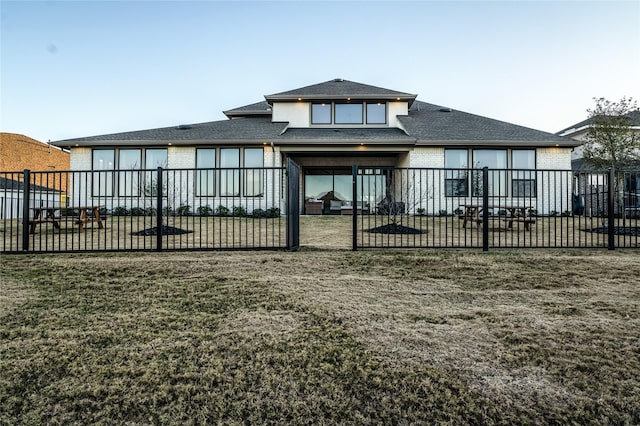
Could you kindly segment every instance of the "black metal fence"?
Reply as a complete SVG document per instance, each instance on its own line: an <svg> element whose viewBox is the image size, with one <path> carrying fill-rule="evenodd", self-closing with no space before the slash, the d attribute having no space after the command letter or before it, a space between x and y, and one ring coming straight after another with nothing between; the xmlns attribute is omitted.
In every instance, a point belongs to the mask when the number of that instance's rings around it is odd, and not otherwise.
<svg viewBox="0 0 640 426"><path fill-rule="evenodd" d="M361 167L353 166L353 249L365 248L450 247L480 248L486 251L491 248L638 248L640 240L640 171L592 171L574 172L566 170L460 169L441 169Z"/></svg>
<svg viewBox="0 0 640 426"><path fill-rule="evenodd" d="M159 250L295 249L299 246L300 183L304 180L304 172L290 160L285 168L247 168L120 170L35 172L0 172L0 253ZM352 214L352 248L473 248L486 250L496 248L638 248L640 241L640 170L608 171L452 169L368 167L353 166L353 197L341 201L340 214Z"/></svg>
<svg viewBox="0 0 640 426"><path fill-rule="evenodd" d="M283 168L187 169L158 169L156 170L125 170L25 172L0 172L0 252L8 253L27 252L64 252L89 251L257 249L287 248L286 172Z"/></svg>

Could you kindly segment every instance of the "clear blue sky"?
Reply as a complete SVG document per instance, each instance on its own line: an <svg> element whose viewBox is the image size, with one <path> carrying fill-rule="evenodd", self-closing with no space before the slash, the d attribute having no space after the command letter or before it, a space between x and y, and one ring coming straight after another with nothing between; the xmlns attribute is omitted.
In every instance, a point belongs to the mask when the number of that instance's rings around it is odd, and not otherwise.
<svg viewBox="0 0 640 426"><path fill-rule="evenodd" d="M46 141L225 119L221 111L263 100L263 96L341 77L350 80L417 94L420 100L547 131L554 132L584 119L596 96L618 101L623 96L640 98L640 1L612 2L415 2L247 2L83 1L14 2L1 0L0 129Z"/></svg>

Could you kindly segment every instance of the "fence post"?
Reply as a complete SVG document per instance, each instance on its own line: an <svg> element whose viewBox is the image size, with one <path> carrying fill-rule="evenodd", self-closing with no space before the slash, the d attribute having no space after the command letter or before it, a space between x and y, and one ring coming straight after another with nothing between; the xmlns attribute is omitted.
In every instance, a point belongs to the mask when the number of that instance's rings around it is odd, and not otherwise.
<svg viewBox="0 0 640 426"><path fill-rule="evenodd" d="M358 197L357 184L358 166L353 164L352 169L352 181L353 189L352 212L352 251L357 251L357 241L358 215L357 217Z"/></svg>
<svg viewBox="0 0 640 426"><path fill-rule="evenodd" d="M23 178L23 210L22 233L22 250L26 252L29 248L29 239L30 221L29 217L30 205L30 170L25 168Z"/></svg>
<svg viewBox="0 0 640 426"><path fill-rule="evenodd" d="M482 178L482 194L483 216L482 221L483 247L483 251L488 251L489 247L489 213L488 209L489 203L489 196L488 192L489 182L489 174L488 167L484 167L482 173L483 173Z"/></svg>
<svg viewBox="0 0 640 426"><path fill-rule="evenodd" d="M163 178L162 167L158 167L156 181L157 181L156 188L156 216L157 228L156 237L156 251L162 251L163 247L162 236L163 214Z"/></svg>
<svg viewBox="0 0 640 426"><path fill-rule="evenodd" d="M608 222L607 226L608 236L608 250L614 250L615 248L615 183L615 169L610 167L609 171L608 194L607 202Z"/></svg>

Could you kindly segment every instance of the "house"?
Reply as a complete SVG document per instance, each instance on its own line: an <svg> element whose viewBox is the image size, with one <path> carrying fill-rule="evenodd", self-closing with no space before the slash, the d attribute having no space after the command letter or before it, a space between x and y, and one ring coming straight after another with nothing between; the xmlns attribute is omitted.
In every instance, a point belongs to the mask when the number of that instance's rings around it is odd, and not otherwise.
<svg viewBox="0 0 640 426"><path fill-rule="evenodd" d="M557 132L559 136L571 138L581 143L572 151L572 168L577 174L576 179L577 195L580 199L579 204L584 207L584 214L588 215L606 213L607 175L602 173L581 173L591 168L584 160L583 156L584 144L587 140L589 132L595 120L591 117ZM623 195L623 204L626 211L638 216L640 206L640 175L636 172L622 172L621 182L624 186ZM634 110L627 114L631 131L640 133L640 110ZM640 170L640 163L635 168ZM621 204L617 210L623 209Z"/></svg>
<svg viewBox="0 0 640 426"><path fill-rule="evenodd" d="M357 207L373 210L388 194L366 188L389 188L394 177L391 168L433 168L448 171L438 174L440 181L429 195L428 212L440 211L454 199L459 203L478 195L466 169L488 167L492 169L529 169L528 175L517 178L513 173L497 172L491 177L491 195L516 202L522 197L535 198L539 194L560 190L554 182L536 178L536 169L571 170L571 150L580 143L572 139L420 101L415 94L339 79L265 96L262 101L224 111L226 120L57 141L54 145L71 151L71 169L91 171L102 179L90 189L75 190L96 197L106 196L113 207L135 193L145 192L129 182L124 170L154 169L160 166L171 169L197 169L218 168L217 174L194 172L185 188L179 189L190 206L217 205L230 198L247 201L263 197L283 199L283 191L272 179L246 175L248 170L270 167L281 167L290 158L301 167L301 213L328 213L341 210L330 208L333 201L349 207L353 195L352 165L370 168L357 177L363 199ZM546 203L541 209L549 211L559 207ZM566 205L566 194L553 198ZM323 207L311 202L322 199ZM314 207L306 212L305 205Z"/></svg>
<svg viewBox="0 0 640 426"><path fill-rule="evenodd" d="M31 176L30 197L32 205L40 205L45 204L58 206L65 203L65 192L68 185L68 172L70 165L70 153L59 148L20 134L0 132L0 219L10 219L22 217L22 202L24 195L24 169L45 172Z"/></svg>
<svg viewBox="0 0 640 426"><path fill-rule="evenodd" d="M572 153L572 168L575 170L580 170L589 167L584 163L583 154L583 144L586 142L589 131L593 124L593 118L591 117L557 132L556 134L563 137L568 137L582 143L574 149ZM629 118L630 127L632 131L640 133L640 110L634 110L625 115Z"/></svg>

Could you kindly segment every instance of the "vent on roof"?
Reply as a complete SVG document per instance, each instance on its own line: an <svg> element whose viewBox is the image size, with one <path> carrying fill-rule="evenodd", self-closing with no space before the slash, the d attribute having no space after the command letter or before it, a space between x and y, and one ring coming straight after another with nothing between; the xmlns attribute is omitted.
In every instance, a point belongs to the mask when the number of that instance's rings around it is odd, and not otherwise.
<svg viewBox="0 0 640 426"><path fill-rule="evenodd" d="M188 124L181 124L177 126L178 131L179 130L187 130L192 128L192 126Z"/></svg>
<svg viewBox="0 0 640 426"><path fill-rule="evenodd" d="M450 108L442 107L444 108L440 108L439 111L442 112L452 112L452 109Z"/></svg>
<svg viewBox="0 0 640 426"><path fill-rule="evenodd" d="M336 78L335 80L334 78L334 82L344 82L344 79L340 78Z"/></svg>

